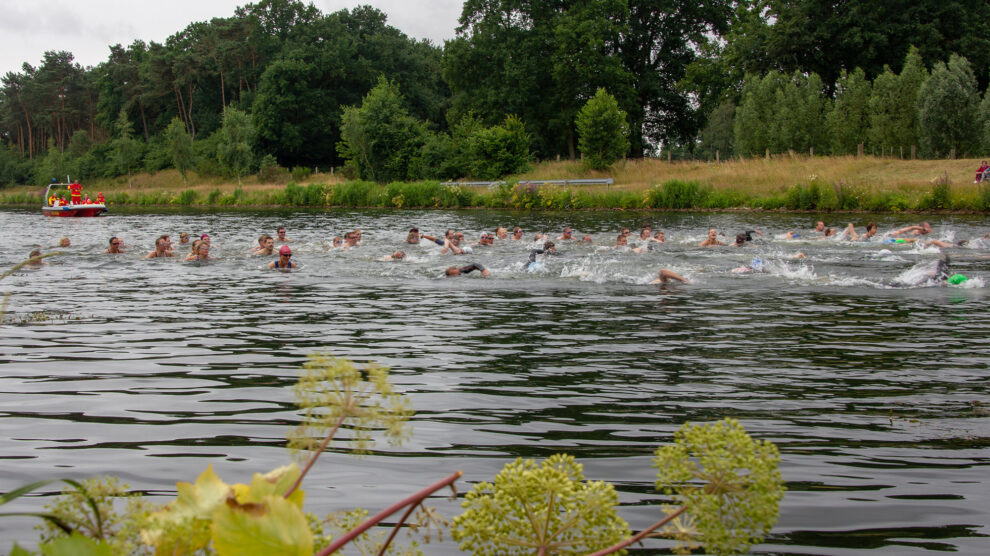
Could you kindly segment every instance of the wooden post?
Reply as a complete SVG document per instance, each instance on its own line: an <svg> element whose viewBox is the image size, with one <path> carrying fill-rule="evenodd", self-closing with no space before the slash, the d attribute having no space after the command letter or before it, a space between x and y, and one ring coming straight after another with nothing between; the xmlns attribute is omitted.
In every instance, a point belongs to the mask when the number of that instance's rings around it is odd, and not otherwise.
<svg viewBox="0 0 990 556"><path fill-rule="evenodd" d="M765 158L766 160L770 160L770 150L768 147L765 152Z"/></svg>
<svg viewBox="0 0 990 556"><path fill-rule="evenodd" d="M668 150L667 153L667 160L669 164L672 160L672 151Z"/></svg>
<svg viewBox="0 0 990 556"><path fill-rule="evenodd" d="M904 160L904 151L903 146L900 146L900 159Z"/></svg>
<svg viewBox="0 0 990 556"><path fill-rule="evenodd" d="M857 156L858 158L862 158L864 154L864 143L859 143L857 147Z"/></svg>
<svg viewBox="0 0 990 556"><path fill-rule="evenodd" d="M911 148L910 153L911 151L911 160L915 160L916 158L916 149L917 149L916 145L912 145Z"/></svg>
<svg viewBox="0 0 990 556"><path fill-rule="evenodd" d="M814 148L815 147L811 146L809 152L810 157L813 158L814 156Z"/></svg>
<svg viewBox="0 0 990 556"><path fill-rule="evenodd" d="M716 150L716 163L720 163L720 151L718 150Z"/></svg>
<svg viewBox="0 0 990 556"><path fill-rule="evenodd" d="M559 162L560 160L560 156L559 152L556 156L556 161Z"/></svg>
<svg viewBox="0 0 990 556"><path fill-rule="evenodd" d="M950 160L954 160L956 157L956 149L953 147L950 151L949 158Z"/></svg>
<svg viewBox="0 0 990 556"><path fill-rule="evenodd" d="M332 165L330 168L330 173L332 177L334 174L334 168Z"/></svg>

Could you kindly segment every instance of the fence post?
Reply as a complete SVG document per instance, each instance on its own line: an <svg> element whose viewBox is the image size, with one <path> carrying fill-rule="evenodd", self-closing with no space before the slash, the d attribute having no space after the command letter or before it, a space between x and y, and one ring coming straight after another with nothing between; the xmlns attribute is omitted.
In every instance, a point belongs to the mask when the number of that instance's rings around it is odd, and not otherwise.
<svg viewBox="0 0 990 556"><path fill-rule="evenodd" d="M768 147L765 151L765 158L766 160L770 160L770 150Z"/></svg>
<svg viewBox="0 0 990 556"><path fill-rule="evenodd" d="M904 158L904 151L903 146L900 146L900 159L903 160Z"/></svg>
<svg viewBox="0 0 990 556"><path fill-rule="evenodd" d="M956 149L953 147L950 151L949 158L950 160L954 160L956 157Z"/></svg>
<svg viewBox="0 0 990 556"><path fill-rule="evenodd" d="M668 150L667 155L668 162L669 164L672 160L672 151Z"/></svg>
<svg viewBox="0 0 990 556"><path fill-rule="evenodd" d="M859 143L857 147L857 156L858 158L862 158L864 154L864 143Z"/></svg>
<svg viewBox="0 0 990 556"><path fill-rule="evenodd" d="M815 147L811 146L809 152L810 157L813 158L814 156L814 148Z"/></svg>
<svg viewBox="0 0 990 556"><path fill-rule="evenodd" d="M718 150L716 150L716 163L720 163L720 151Z"/></svg>
<svg viewBox="0 0 990 556"><path fill-rule="evenodd" d="M911 151L911 160L915 160L916 158L916 145L912 145L911 148L910 153Z"/></svg>

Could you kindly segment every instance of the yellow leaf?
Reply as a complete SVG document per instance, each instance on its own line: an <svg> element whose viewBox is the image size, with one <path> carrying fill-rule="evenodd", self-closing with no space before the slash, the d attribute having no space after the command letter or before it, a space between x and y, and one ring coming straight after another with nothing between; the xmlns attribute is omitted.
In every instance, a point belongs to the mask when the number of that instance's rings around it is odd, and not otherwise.
<svg viewBox="0 0 990 556"><path fill-rule="evenodd" d="M283 496L299 477L301 472L297 464L293 463L276 469L264 474L255 473L250 486L236 483L233 487L236 500L238 504L259 503L269 496ZM302 507L305 495L302 489L298 489L287 499L298 507Z"/></svg>
<svg viewBox="0 0 990 556"><path fill-rule="evenodd" d="M180 553L193 552L205 546L209 541L208 524L214 512L226 500L233 490L217 476L210 465L196 480L193 484L182 482L177 483L178 496L162 510L151 514L149 520L153 526L141 531L142 539L145 543L156 547L156 553Z"/></svg>
<svg viewBox="0 0 990 556"><path fill-rule="evenodd" d="M213 545L219 555L310 556L313 551L313 536L305 516L299 507L280 496L269 496L259 503L238 504L233 497L215 511L211 528Z"/></svg>

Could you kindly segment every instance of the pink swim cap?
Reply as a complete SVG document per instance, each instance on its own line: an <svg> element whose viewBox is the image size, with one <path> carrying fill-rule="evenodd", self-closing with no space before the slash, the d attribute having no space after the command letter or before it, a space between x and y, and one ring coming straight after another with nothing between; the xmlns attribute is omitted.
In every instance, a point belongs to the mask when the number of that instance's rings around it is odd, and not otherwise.
<svg viewBox="0 0 990 556"><path fill-rule="evenodd" d="M280 247L279 252L280 255L291 255L292 251L291 249L288 245L284 245Z"/></svg>

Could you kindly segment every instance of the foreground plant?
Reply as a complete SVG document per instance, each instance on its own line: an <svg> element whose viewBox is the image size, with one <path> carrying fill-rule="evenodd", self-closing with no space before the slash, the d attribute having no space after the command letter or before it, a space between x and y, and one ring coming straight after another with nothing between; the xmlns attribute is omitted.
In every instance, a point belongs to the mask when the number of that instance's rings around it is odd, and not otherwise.
<svg viewBox="0 0 990 556"><path fill-rule="evenodd" d="M656 487L667 495L675 495L681 506L664 508L666 517L630 538L627 524L614 512L618 501L613 486L605 482L584 482L581 468L570 455L556 454L539 465L528 459L507 464L492 483L480 482L466 496L462 506L466 511L454 519L451 533L462 549L477 554L595 554L625 553L625 548L648 537L668 537L677 541L674 552L684 553L700 545L709 553L730 554L745 552L752 543L760 542L777 520L779 502L785 490L778 468L779 454L771 442L751 439L736 420L729 419L708 425L685 424L675 435L675 444L658 448L654 464L659 469Z"/></svg>

